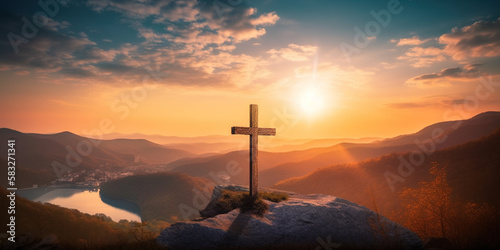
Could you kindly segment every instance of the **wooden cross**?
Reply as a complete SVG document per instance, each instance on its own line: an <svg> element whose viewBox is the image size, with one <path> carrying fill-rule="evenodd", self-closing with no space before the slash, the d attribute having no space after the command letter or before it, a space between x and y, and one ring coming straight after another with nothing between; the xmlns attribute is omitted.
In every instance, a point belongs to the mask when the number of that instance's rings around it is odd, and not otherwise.
<svg viewBox="0 0 500 250"><path fill-rule="evenodd" d="M258 128L258 106L255 104L250 104L250 127L231 127L231 134L237 134L250 135L250 195L255 198L257 197L258 189L258 135L269 135L273 136L277 133L275 128Z"/></svg>

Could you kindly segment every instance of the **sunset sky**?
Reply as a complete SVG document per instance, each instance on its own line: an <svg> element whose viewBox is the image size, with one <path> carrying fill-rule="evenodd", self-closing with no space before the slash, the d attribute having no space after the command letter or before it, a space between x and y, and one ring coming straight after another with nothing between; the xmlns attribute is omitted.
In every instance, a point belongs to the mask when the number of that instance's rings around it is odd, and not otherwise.
<svg viewBox="0 0 500 250"><path fill-rule="evenodd" d="M80 134L100 127L100 123L109 123L113 132L192 136L230 134L230 126L247 126L249 103L259 104L259 126L276 127L278 135L293 138L389 137L414 132L427 125L446 120L465 119L484 111L500 109L500 1L426 1L422 0L382 1L350 1L218 0L214 1L128 0L104 0L70 1L40 0L48 6L40 6L37 1L0 1L0 126L25 132L48 133L69 131Z"/></svg>

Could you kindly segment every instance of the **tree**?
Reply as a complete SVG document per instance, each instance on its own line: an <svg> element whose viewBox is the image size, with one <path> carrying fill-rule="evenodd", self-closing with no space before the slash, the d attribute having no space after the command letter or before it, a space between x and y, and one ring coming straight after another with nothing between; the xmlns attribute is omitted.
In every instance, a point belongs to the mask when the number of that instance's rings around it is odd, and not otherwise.
<svg viewBox="0 0 500 250"><path fill-rule="evenodd" d="M400 194L403 204L403 211L399 219L401 223L418 234L422 239L435 238L447 238L453 242L456 247L465 247L473 245L477 246L478 242L482 244L488 244L487 233L491 229L498 230L498 213L490 206L486 204L479 204L462 201L459 196L453 194L453 190L448 183L446 171L446 167L440 167L438 163L433 162L430 172L434 177L433 181L420 183L416 188L407 188Z"/></svg>
<svg viewBox="0 0 500 250"><path fill-rule="evenodd" d="M452 190L447 182L446 167L440 168L437 163L433 163L430 172L435 178L430 182L422 182L416 189L407 188L400 194L403 201L404 215L406 221L405 225L415 231L421 238L438 237L446 238L448 231L447 221L449 221L449 214L451 207L451 196Z"/></svg>

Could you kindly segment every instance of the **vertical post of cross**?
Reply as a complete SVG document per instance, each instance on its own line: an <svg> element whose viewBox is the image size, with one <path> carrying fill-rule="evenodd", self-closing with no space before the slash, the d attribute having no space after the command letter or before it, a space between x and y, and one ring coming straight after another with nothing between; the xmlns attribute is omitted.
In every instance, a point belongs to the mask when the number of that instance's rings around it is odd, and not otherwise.
<svg viewBox="0 0 500 250"><path fill-rule="evenodd" d="M250 178L250 195L253 197L257 197L258 193L258 106L255 104L250 104L250 126L251 130L250 137L250 174L249 172Z"/></svg>

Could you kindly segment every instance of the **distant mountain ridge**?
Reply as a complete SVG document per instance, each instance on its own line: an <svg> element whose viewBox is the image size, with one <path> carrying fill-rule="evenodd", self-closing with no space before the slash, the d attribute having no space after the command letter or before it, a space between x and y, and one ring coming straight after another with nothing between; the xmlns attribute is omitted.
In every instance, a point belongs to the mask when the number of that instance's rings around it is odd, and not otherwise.
<svg viewBox="0 0 500 250"><path fill-rule="evenodd" d="M92 149L90 155L82 155L78 168L94 169L102 165L110 167L122 167L137 163L165 165L164 169L188 174L213 180L222 177L230 183L245 185L248 181L248 138L233 136L223 137L224 144L210 143L204 144L199 137L187 138L173 137L172 143L182 143L177 145L187 150L171 148L143 139L127 139L95 140L79 136L69 132L63 132L55 134L43 134L23 133L3 127L0 131L0 140L5 141L15 137L17 150L19 182L22 186L45 183L55 179L55 174L50 164L56 161L63 164L69 159L75 161L71 153L88 150L89 144ZM447 138L442 143L436 143L435 151L480 138L491 133L500 126L500 112L486 112L466 120L442 122L428 126L415 133L368 143L341 143L329 146L282 152L266 152L261 149L259 157L260 186L270 186L289 178L302 176L322 167L337 164L351 163L393 153L402 153L421 149L417 142L424 142L433 138L436 130ZM209 151L212 146L216 148L225 147L239 140L238 150L222 154L211 154L207 156L196 155L187 151L189 145L187 141L194 143L192 148L201 147L195 150ZM279 139L280 143L292 147L299 145L319 145L332 140L321 141L301 140L290 141ZM242 170L237 174L227 175L228 166L237 166ZM7 144L0 144L0 150L6 152ZM202 139L212 138L219 140L218 136L209 136ZM0 156L4 161L7 156Z"/></svg>
<svg viewBox="0 0 500 250"><path fill-rule="evenodd" d="M442 131L443 138L441 143L435 143L435 150L443 149L461 144L472 140L476 140L493 133L496 129L500 127L500 112L485 112L466 120L451 121L438 123L428 126L421 130L413 134L404 135L371 143L360 144L348 143L342 143L330 148L331 150L312 158L299 162L292 162L283 164L262 172L262 182L266 185L271 185L285 179L304 175L318 168L330 165L356 162L392 153L402 153L414 150L421 150L422 144L434 137L433 133Z"/></svg>
<svg viewBox="0 0 500 250"><path fill-rule="evenodd" d="M342 143L331 146L286 152L272 153L264 151L259 151L259 184L265 187L289 178L302 176L322 167L338 164L352 163L393 153L402 153L420 149L416 142L425 142L433 138L435 131L441 132L447 138L441 143L436 143L435 151L487 136L500 127L500 112L486 112L465 120L444 122L431 125L415 133L369 143ZM238 164L243 170L240 174L230 176L230 182L239 185L248 185L248 152L246 148L242 151L207 157L201 157L190 159L182 159L168 164L169 169L199 177L212 178L213 174L224 172L227 164Z"/></svg>
<svg viewBox="0 0 500 250"><path fill-rule="evenodd" d="M68 160L76 164L78 169L95 169L103 165L110 167L125 167L138 161L148 164L166 164L170 162L181 158L194 156L193 154L177 149L172 149L144 140L130 140L126 139L120 140L96 140L83 137L77 135L69 132L63 132L55 134L43 134L23 133L10 129L4 128L0 128L0 140L5 142L10 139L16 139L16 161L19 187L31 186L33 184L43 184L53 180L57 177L52 165L55 161L67 165ZM3 142L0 146L1 152L7 152L7 144ZM6 160L6 156L0 156L0 159ZM3 180L0 185L7 185ZM79 164L77 158L82 159Z"/></svg>
<svg viewBox="0 0 500 250"><path fill-rule="evenodd" d="M242 146L247 144L248 138L238 136L234 136L228 133L227 135L215 135L191 137L152 135L136 133L130 134L113 133L103 135L107 140L116 139L145 139L155 143L163 145L169 148L182 150L201 155L206 154L221 154L233 151L240 150ZM272 152L282 152L302 150L315 147L322 147L334 145L341 142L358 142L356 143L370 142L382 139L377 137L357 138L314 139L293 139L277 136L270 139L260 145L261 150Z"/></svg>
<svg viewBox="0 0 500 250"><path fill-rule="evenodd" d="M439 144L439 148L444 148L465 142L478 139L484 136L491 134L497 128L500 126L500 112L489 111L487 112L481 113L467 120L461 120L441 122L428 126L413 134L403 135L396 137L382 140L377 142L385 146L410 144L415 143L415 140L422 141L433 137L432 133L436 130L443 130L446 136L451 137L444 142Z"/></svg>

